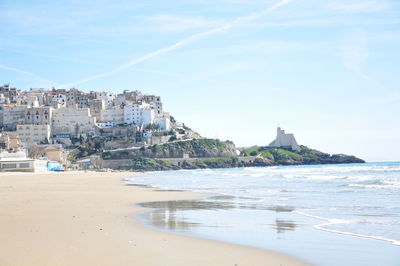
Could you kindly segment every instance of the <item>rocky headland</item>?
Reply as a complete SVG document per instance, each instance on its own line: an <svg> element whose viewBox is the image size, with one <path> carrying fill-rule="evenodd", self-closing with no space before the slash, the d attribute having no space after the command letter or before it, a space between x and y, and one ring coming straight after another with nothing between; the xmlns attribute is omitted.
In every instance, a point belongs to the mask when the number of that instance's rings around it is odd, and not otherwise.
<svg viewBox="0 0 400 266"><path fill-rule="evenodd" d="M189 140L173 142L136 149L126 149L114 151L108 151L101 153L101 167L122 170L154 171L161 170L196 169L215 168L228 168L241 167L264 166L291 165L332 164L365 163L365 161L354 156L342 154L329 154L313 149L301 145L298 151L291 150L290 148L256 147L237 149L232 141L222 141L215 139L202 139Z"/></svg>

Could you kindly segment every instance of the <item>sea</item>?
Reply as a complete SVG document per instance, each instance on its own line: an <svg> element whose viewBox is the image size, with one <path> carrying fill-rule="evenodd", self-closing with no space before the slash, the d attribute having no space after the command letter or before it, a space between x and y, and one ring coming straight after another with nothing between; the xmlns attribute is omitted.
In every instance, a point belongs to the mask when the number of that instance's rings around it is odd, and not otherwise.
<svg viewBox="0 0 400 266"><path fill-rule="evenodd" d="M203 198L192 200L143 203L140 205L150 208L138 216L144 224L164 231L244 245L281 252L317 265L400 265L400 162L381 162L377 163L329 165L285 166L171 171L145 173L125 179L127 184L153 187L161 193L165 191L187 191L207 194Z"/></svg>

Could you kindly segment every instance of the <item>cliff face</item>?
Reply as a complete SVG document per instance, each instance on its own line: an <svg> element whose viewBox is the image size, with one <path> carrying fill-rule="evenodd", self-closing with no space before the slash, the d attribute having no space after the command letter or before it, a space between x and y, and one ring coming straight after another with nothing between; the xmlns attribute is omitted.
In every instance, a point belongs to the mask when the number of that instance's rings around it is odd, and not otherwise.
<svg viewBox="0 0 400 266"><path fill-rule="evenodd" d="M305 146L300 146L300 151L292 151L288 149L265 147L254 147L246 149L241 152L241 155L245 157L249 156L253 156L260 160L258 162L264 161L264 165L297 165L306 164L304 165L313 164L332 164L355 163L365 163L365 161L354 156L350 155L340 154L336 154L330 155L330 154L321 152L317 150L311 149Z"/></svg>
<svg viewBox="0 0 400 266"><path fill-rule="evenodd" d="M184 154L187 154L191 157L201 158L210 157L231 157L236 156L236 147L231 141L223 141L212 139L193 139L193 140L174 142L158 145L154 145L146 148L142 148L134 150L125 150L109 152L104 152L102 155L103 159L132 159L140 157L155 158L183 158Z"/></svg>
<svg viewBox="0 0 400 266"><path fill-rule="evenodd" d="M308 148L304 146L300 146L300 151L293 151L288 149L265 147L254 147L242 150L241 155L237 157L235 145L229 141L222 141L210 139L197 139L186 141L176 142L160 145L155 145L145 148L134 150L125 150L110 152L103 152L102 157L105 161L109 160L114 161L113 168L126 170L131 169L143 171L166 170L191 169L218 168L248 167L257 166L292 165L325 164L363 163L366 162L356 157L342 154L336 154L332 155ZM183 158L183 154L188 154L190 158Z"/></svg>

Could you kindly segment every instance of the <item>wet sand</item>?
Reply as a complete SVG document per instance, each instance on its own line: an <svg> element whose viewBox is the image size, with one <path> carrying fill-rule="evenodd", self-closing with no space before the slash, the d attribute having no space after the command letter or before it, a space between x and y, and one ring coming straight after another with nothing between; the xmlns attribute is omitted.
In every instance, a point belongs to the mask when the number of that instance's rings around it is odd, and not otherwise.
<svg viewBox="0 0 400 266"><path fill-rule="evenodd" d="M141 203L137 204L150 210L139 214L146 222L149 225L157 229L173 231L177 233L188 232L192 232L195 227L212 226L210 225L204 225L200 223L192 222L188 222L186 216L181 213L187 211L213 210L218 211L231 210L239 208L252 209L258 209L257 206L241 206L231 201L236 198L233 196L211 196L198 199L165 201L154 201ZM294 231L298 225L297 225L295 221L280 219L275 219L274 223L270 225L278 234L287 231ZM275 206L265 209L277 212L290 212L294 209L286 206ZM218 227L220 226L214 225L212 227ZM173 192L177 190L169 190Z"/></svg>
<svg viewBox="0 0 400 266"><path fill-rule="evenodd" d="M306 265L306 263L283 254L210 240L200 239L157 231L143 226L132 216L144 209L134 204L142 202L197 199L200 195L183 192L169 191L157 192L150 188L123 185L122 178L133 175L134 173L65 172L67 173L36 173L16 174L0 173L0 265L161 265Z"/></svg>

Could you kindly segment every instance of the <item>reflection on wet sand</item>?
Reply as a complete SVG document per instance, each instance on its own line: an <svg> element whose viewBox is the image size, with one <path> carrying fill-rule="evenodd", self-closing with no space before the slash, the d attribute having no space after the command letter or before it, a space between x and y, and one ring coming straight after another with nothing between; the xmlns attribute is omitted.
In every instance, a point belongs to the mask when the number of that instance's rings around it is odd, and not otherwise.
<svg viewBox="0 0 400 266"><path fill-rule="evenodd" d="M208 201L188 200L183 200L181 201L167 201L153 202L141 203L140 206L148 208L153 208L154 210L148 213L147 218L151 225L161 228L171 230L184 231L188 231L194 227L201 226L197 223L189 222L185 221L184 212L182 211L195 210L215 210L230 209L234 208L234 204L227 202ZM177 214L179 210L179 218Z"/></svg>
<svg viewBox="0 0 400 266"><path fill-rule="evenodd" d="M289 206L265 206L261 207L254 203L242 204L237 204L237 198L232 196L214 196L206 199L198 200L165 201L140 203L140 206L153 209L152 211L146 213L146 217L149 223L153 226L165 229L179 231L189 231L196 227L200 227L209 226L209 225L186 221L185 212L194 210L198 211L203 210L210 210L214 211L236 209L263 209L263 210L276 212L277 214L291 212L295 209ZM277 218L274 223L268 224L279 234L288 231L294 231L298 225L293 221Z"/></svg>
<svg viewBox="0 0 400 266"><path fill-rule="evenodd" d="M160 208L167 209L171 212L186 210L199 210L203 209L208 210L216 210L229 209L236 208L232 202L209 201L189 200L183 200L181 201L167 201L151 202L141 203L140 206L148 208Z"/></svg>
<svg viewBox="0 0 400 266"><path fill-rule="evenodd" d="M284 233L286 231L293 231L295 230L297 226L295 222L287 220L284 220L276 219L274 225L272 225L278 234L280 233Z"/></svg>
<svg viewBox="0 0 400 266"><path fill-rule="evenodd" d="M149 215L147 217L151 225L160 228L177 231L189 231L193 228L197 226L199 226L199 224L190 222L186 222L184 217L176 217L176 212L171 212L167 209L157 209L147 214Z"/></svg>
<svg viewBox="0 0 400 266"><path fill-rule="evenodd" d="M152 191L161 192L182 192L182 190L168 189L156 189Z"/></svg>
<svg viewBox="0 0 400 266"><path fill-rule="evenodd" d="M267 207L266 210L274 211L278 213L281 212L291 212L295 210L294 207L286 206L269 206L271 207Z"/></svg>
<svg viewBox="0 0 400 266"><path fill-rule="evenodd" d="M152 188L152 186L143 184L137 184L129 183L125 183L126 186L132 186L141 187L148 188Z"/></svg>

